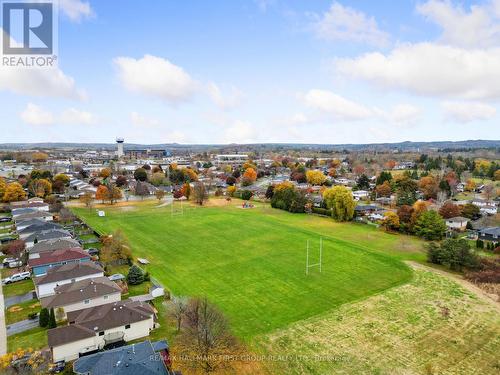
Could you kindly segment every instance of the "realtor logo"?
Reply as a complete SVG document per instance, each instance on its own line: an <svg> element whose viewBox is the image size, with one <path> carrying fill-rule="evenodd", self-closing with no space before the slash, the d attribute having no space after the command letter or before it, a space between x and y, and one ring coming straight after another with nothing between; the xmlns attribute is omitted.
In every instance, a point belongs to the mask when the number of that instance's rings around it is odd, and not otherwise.
<svg viewBox="0 0 500 375"><path fill-rule="evenodd" d="M3 34L2 39L3 53L2 62L4 66L20 66L25 67L38 66L53 66L56 59L56 26L57 22L56 5L52 0L22 0L12 1L6 0L2 2L2 24Z"/></svg>

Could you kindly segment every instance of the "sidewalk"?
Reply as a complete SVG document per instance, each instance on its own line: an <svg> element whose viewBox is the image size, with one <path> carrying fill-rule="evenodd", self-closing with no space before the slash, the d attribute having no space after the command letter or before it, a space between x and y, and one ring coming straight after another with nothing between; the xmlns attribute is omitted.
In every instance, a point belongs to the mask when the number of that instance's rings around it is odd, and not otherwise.
<svg viewBox="0 0 500 375"><path fill-rule="evenodd" d="M4 304L3 291L2 287L1 278L0 279L0 355L6 354L7 350L7 339L5 321L5 308Z"/></svg>

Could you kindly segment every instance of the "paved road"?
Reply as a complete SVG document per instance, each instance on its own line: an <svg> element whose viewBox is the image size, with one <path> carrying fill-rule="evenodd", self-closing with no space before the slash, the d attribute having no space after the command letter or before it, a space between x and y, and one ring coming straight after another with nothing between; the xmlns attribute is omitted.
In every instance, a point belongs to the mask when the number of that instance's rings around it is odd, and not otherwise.
<svg viewBox="0 0 500 375"><path fill-rule="evenodd" d="M39 322L37 317L37 319L30 320L30 319L14 323L6 327L7 336L10 336L30 329L35 328L39 326Z"/></svg>
<svg viewBox="0 0 500 375"><path fill-rule="evenodd" d="M0 355L6 354L7 350L7 339L5 323L5 310L3 294L2 288L1 277L0 280Z"/></svg>

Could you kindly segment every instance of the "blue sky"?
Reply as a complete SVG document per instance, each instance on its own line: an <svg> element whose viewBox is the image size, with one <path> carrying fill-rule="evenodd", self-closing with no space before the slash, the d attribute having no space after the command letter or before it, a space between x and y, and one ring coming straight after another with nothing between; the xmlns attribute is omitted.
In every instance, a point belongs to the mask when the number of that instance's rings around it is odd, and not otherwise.
<svg viewBox="0 0 500 375"><path fill-rule="evenodd" d="M500 1L458 2L436 0L424 1L283 1L279 0L189 1L122 0L118 2L99 0L59 0L59 65L57 69L21 70L0 66L0 98L2 113L0 142L112 142L118 135L133 143L257 143L266 142L349 143L481 139L499 139L500 59Z"/></svg>

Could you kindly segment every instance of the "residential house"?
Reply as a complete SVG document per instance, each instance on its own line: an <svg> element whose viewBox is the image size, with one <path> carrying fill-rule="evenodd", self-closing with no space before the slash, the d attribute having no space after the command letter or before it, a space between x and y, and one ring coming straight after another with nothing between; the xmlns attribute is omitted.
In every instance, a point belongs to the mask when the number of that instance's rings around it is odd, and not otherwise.
<svg viewBox="0 0 500 375"><path fill-rule="evenodd" d="M50 252L40 252L38 258L30 259L28 261L28 265L32 271L34 276L38 277L46 274L48 270L52 267L73 263L90 261L90 257L89 254L79 247L66 249L60 249Z"/></svg>
<svg viewBox="0 0 500 375"><path fill-rule="evenodd" d="M43 202L44 201L40 198L32 198L26 201L15 202L11 202L10 205L11 210L17 209L20 208L32 208L41 211L49 211L49 206L48 204Z"/></svg>
<svg viewBox="0 0 500 375"><path fill-rule="evenodd" d="M57 313L57 320L64 320L69 312L80 310L113 302L117 302L121 300L121 289L117 284L102 275L101 277L89 278L56 286L54 289L55 294L50 296L44 297L40 299L41 306L48 309L54 309Z"/></svg>
<svg viewBox="0 0 500 375"><path fill-rule="evenodd" d="M30 256L30 258L34 258L38 257L37 253L48 251L53 251L59 249L79 247L80 243L76 240L72 238L57 238L45 240L41 242L38 242L32 246L28 249Z"/></svg>
<svg viewBox="0 0 500 375"><path fill-rule="evenodd" d="M353 191L352 193L354 200L358 201L360 200L364 200L370 197L370 192L365 190L356 190L358 191Z"/></svg>
<svg viewBox="0 0 500 375"><path fill-rule="evenodd" d="M37 226L44 226L44 224L49 224L49 227L53 227L58 225L53 223L49 223L43 218L30 218L26 220L17 221L14 219L16 222L16 229L18 233L22 233L24 234L26 232L21 232L25 229L30 227L32 225L34 229Z"/></svg>
<svg viewBox="0 0 500 375"><path fill-rule="evenodd" d="M45 230L33 233L30 235L24 238L25 244L28 249L38 243L49 240L60 239L72 239L71 233L63 229L55 228L53 229Z"/></svg>
<svg viewBox="0 0 500 375"><path fill-rule="evenodd" d="M483 215L496 215L498 211L497 207L495 206L485 206L480 208L480 213Z"/></svg>
<svg viewBox="0 0 500 375"><path fill-rule="evenodd" d="M102 349L107 345L119 342L126 342L146 337L155 327L155 315L152 306L147 303L126 300L107 304L67 313L68 325L48 330L48 342L52 355L53 362L74 360L86 353L90 353Z"/></svg>
<svg viewBox="0 0 500 375"><path fill-rule="evenodd" d="M490 227L484 228L478 231L478 239L485 241L494 242L500 242L500 227L496 226L498 227Z"/></svg>
<svg viewBox="0 0 500 375"><path fill-rule="evenodd" d="M52 221L54 216L50 213L45 211L41 211L31 208L19 208L11 211L11 214L14 221L19 222L30 219L38 218L42 219L46 221Z"/></svg>
<svg viewBox="0 0 500 375"><path fill-rule="evenodd" d="M78 262L49 268L44 276L34 278L34 282L37 295L39 299L55 294L54 289L58 286L91 278L98 278L104 276L104 270L98 265L93 262Z"/></svg>
<svg viewBox="0 0 500 375"><path fill-rule="evenodd" d="M34 233L52 229L56 229L63 228L58 224L57 224L50 222L46 222L42 220L36 219L32 219L38 221L29 226L21 230L17 230L20 239L24 239Z"/></svg>
<svg viewBox="0 0 500 375"><path fill-rule="evenodd" d="M496 207L496 203L493 201L480 198L476 198L472 200L471 203L481 208L482 207Z"/></svg>
<svg viewBox="0 0 500 375"><path fill-rule="evenodd" d="M468 218L457 216L459 217L455 217L446 219L446 225L448 229L458 231L465 231L469 220Z"/></svg>
<svg viewBox="0 0 500 375"><path fill-rule="evenodd" d="M107 374L134 375L138 374L147 375L168 375L173 374L170 370L171 363L168 344L164 340L151 343L148 339L142 342L117 348L96 353L85 356L78 359L73 363L73 373L80 375L96 375Z"/></svg>

